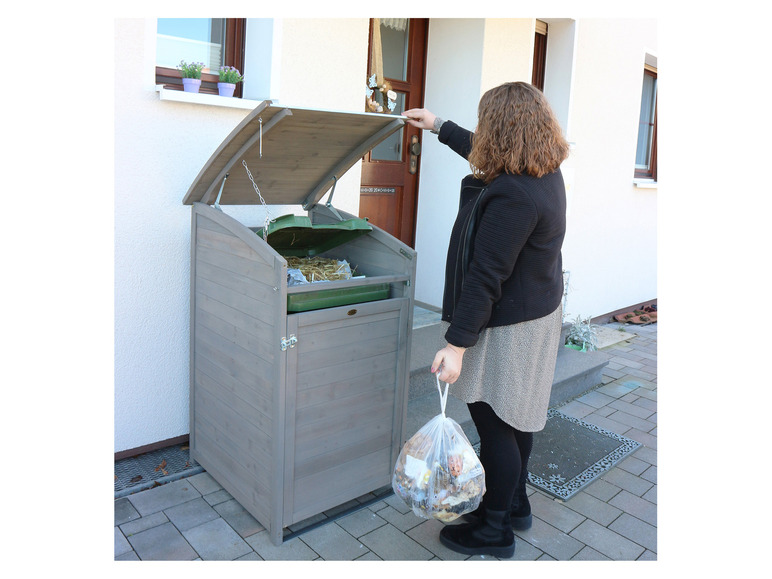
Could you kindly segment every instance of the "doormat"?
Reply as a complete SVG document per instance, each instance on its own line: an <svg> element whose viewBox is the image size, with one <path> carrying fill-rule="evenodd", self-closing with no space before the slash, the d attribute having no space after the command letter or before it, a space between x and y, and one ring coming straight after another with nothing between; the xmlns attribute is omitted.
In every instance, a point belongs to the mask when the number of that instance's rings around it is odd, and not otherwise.
<svg viewBox="0 0 772 579"><path fill-rule="evenodd" d="M640 443L597 426L561 413L554 409L549 409L547 416L547 423L542 431L535 433L532 453L528 465L529 475L528 480L532 485L561 500L567 500L598 477L640 447Z"/></svg>
<svg viewBox="0 0 772 579"><path fill-rule="evenodd" d="M613 466L638 448L640 443L576 418L561 413L554 409L549 409L547 416L547 421L544 429L534 434L533 448L528 465L528 482L533 486L560 500L567 500ZM479 455L479 443L473 446Z"/></svg>

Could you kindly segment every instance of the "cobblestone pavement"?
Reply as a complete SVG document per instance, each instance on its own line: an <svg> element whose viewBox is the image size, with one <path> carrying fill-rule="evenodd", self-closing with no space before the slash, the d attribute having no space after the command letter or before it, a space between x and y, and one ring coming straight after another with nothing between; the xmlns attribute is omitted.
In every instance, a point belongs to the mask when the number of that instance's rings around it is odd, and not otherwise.
<svg viewBox="0 0 772 579"><path fill-rule="evenodd" d="M443 522L418 518L393 495L293 538L278 547L271 544L267 532L206 472L115 500L115 560L384 560L388 561L490 559L460 555L442 546L438 538ZM603 373L603 384L561 406L560 411L634 440L643 445L566 502L555 500L541 491L528 487L534 516L532 529L516 533L516 549L513 560L534 560L649 561L657 559L657 324L624 327L631 337L603 350L612 356ZM358 498L362 504L372 497Z"/></svg>

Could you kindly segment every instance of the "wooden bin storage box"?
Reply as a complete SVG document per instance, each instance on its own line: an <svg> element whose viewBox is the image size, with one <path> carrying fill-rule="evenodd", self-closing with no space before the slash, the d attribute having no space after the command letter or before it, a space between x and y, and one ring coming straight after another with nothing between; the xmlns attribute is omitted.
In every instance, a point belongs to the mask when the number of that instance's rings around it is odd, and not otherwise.
<svg viewBox="0 0 772 579"><path fill-rule="evenodd" d="M376 226L321 254L349 261L364 278L287 287L287 260L255 231L265 224L249 227L220 210L220 205L302 205L313 225L335 224L355 217L318 201L364 154L404 124L402 117L364 113L347 113L275 106L266 100L251 113L225 139L199 173L182 202L192 206L191 273L190 455L269 531L273 544L281 544L285 527L389 484L392 470L404 441L416 252ZM305 311L288 311L288 296L304 294L315 301L314 292L368 293L374 288L381 292L373 301L364 301Z"/></svg>

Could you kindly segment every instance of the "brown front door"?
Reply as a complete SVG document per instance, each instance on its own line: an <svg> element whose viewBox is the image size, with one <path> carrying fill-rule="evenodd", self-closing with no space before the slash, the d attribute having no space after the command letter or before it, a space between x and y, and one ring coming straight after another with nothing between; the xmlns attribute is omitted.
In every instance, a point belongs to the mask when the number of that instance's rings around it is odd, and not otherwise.
<svg viewBox="0 0 772 579"><path fill-rule="evenodd" d="M421 131L406 125L401 130L376 147L363 158L359 214L413 248L414 241ZM386 114L398 114L405 110L423 106L424 76L428 19L371 19L368 85L373 92L368 98L372 101L367 110L374 110L379 104ZM393 98L389 98L389 89Z"/></svg>

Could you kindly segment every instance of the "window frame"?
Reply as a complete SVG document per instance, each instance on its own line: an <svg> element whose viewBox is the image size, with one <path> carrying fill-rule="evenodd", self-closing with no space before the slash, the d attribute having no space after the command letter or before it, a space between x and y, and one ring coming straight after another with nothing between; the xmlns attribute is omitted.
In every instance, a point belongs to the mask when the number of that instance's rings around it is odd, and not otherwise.
<svg viewBox="0 0 772 579"><path fill-rule="evenodd" d="M657 180L657 122L658 94L655 93L654 114L649 165L647 169L642 169L634 168L634 179L646 179ZM649 66L644 66L644 75L652 76L656 81L657 77L657 70Z"/></svg>
<svg viewBox="0 0 772 579"><path fill-rule="evenodd" d="M226 26L225 37L223 45L225 66L231 66L237 68L243 76L244 72L244 53L246 30L246 18L226 18ZM183 86L181 72L175 68L156 66L155 75L155 83L167 89L183 91ZM212 72L203 72L201 76L202 82L199 93L218 95L219 70ZM233 97L241 98L243 93L243 83L237 83Z"/></svg>

